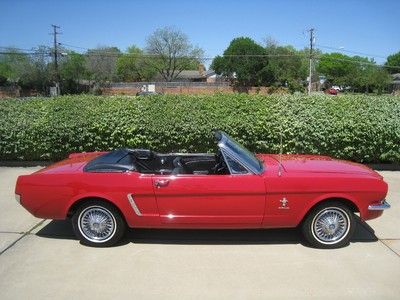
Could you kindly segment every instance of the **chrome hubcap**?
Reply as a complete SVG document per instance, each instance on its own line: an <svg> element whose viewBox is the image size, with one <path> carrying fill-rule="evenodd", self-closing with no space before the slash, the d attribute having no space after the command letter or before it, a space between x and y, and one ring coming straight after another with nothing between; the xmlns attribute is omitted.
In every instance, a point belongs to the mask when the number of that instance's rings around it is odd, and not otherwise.
<svg viewBox="0 0 400 300"><path fill-rule="evenodd" d="M321 242L327 244L333 244L339 242L346 236L349 231L349 218L346 212L339 208L327 208L318 213L314 218L312 224L312 231L314 236Z"/></svg>
<svg viewBox="0 0 400 300"><path fill-rule="evenodd" d="M79 217L78 223L80 232L89 240L93 242L105 242L109 240L114 235L116 228L115 219L111 212L103 207L97 206L91 206L82 211Z"/></svg>

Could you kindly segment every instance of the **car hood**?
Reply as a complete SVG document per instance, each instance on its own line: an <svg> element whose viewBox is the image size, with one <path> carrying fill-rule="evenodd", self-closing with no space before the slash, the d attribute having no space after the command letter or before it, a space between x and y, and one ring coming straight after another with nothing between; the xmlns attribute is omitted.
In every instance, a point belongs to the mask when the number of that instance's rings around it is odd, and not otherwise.
<svg viewBox="0 0 400 300"><path fill-rule="evenodd" d="M280 161L285 171L291 173L295 172L300 173L334 173L351 174L370 175L376 177L382 178L378 173L366 166L361 164L348 161L335 159L328 156L312 155L267 155L275 159L279 164L279 160ZM260 156L261 160L263 155Z"/></svg>
<svg viewBox="0 0 400 300"><path fill-rule="evenodd" d="M80 171L84 165L91 160L100 155L106 152L84 152L82 153L73 153L68 156L68 158L50 165L45 168L40 170L34 173L44 173L48 174L53 173L67 173Z"/></svg>

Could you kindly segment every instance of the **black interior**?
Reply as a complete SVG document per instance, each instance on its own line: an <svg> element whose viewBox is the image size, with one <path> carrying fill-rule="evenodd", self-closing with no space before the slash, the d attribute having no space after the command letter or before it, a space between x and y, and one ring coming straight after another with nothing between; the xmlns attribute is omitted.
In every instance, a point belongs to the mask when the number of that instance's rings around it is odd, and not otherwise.
<svg viewBox="0 0 400 300"><path fill-rule="evenodd" d="M144 149L119 149L97 157L88 163L84 168L84 172L117 172L136 171L142 173L167 175L188 174L200 174L204 175L211 174L230 174L220 150L217 154L195 154L177 153L163 154Z"/></svg>

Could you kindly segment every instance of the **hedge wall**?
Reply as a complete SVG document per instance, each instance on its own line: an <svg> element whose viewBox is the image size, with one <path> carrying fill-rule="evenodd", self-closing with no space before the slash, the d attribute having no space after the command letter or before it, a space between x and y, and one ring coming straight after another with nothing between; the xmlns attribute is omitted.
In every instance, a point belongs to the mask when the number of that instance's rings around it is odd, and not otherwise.
<svg viewBox="0 0 400 300"><path fill-rule="evenodd" d="M57 98L13 99L0 101L0 160L55 160L63 158L71 152L106 150L122 147L133 147L149 148L159 151L207 152L216 150L211 133L212 129L217 128L224 130L252 150L258 152L279 153L281 134L284 153L304 153L325 154L340 158L363 162L400 162L400 98L389 96L310 96L295 96L285 95L259 96L218 94L211 96L192 95L139 97L118 96L110 97L88 96L66 96Z"/></svg>

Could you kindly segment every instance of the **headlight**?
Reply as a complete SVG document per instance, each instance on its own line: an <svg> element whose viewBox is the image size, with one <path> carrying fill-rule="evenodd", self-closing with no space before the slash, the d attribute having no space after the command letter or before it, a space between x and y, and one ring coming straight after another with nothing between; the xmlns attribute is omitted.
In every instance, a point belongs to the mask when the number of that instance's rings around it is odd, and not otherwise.
<svg viewBox="0 0 400 300"><path fill-rule="evenodd" d="M21 204L21 196L19 194L15 194L15 200L19 203L17 204Z"/></svg>

